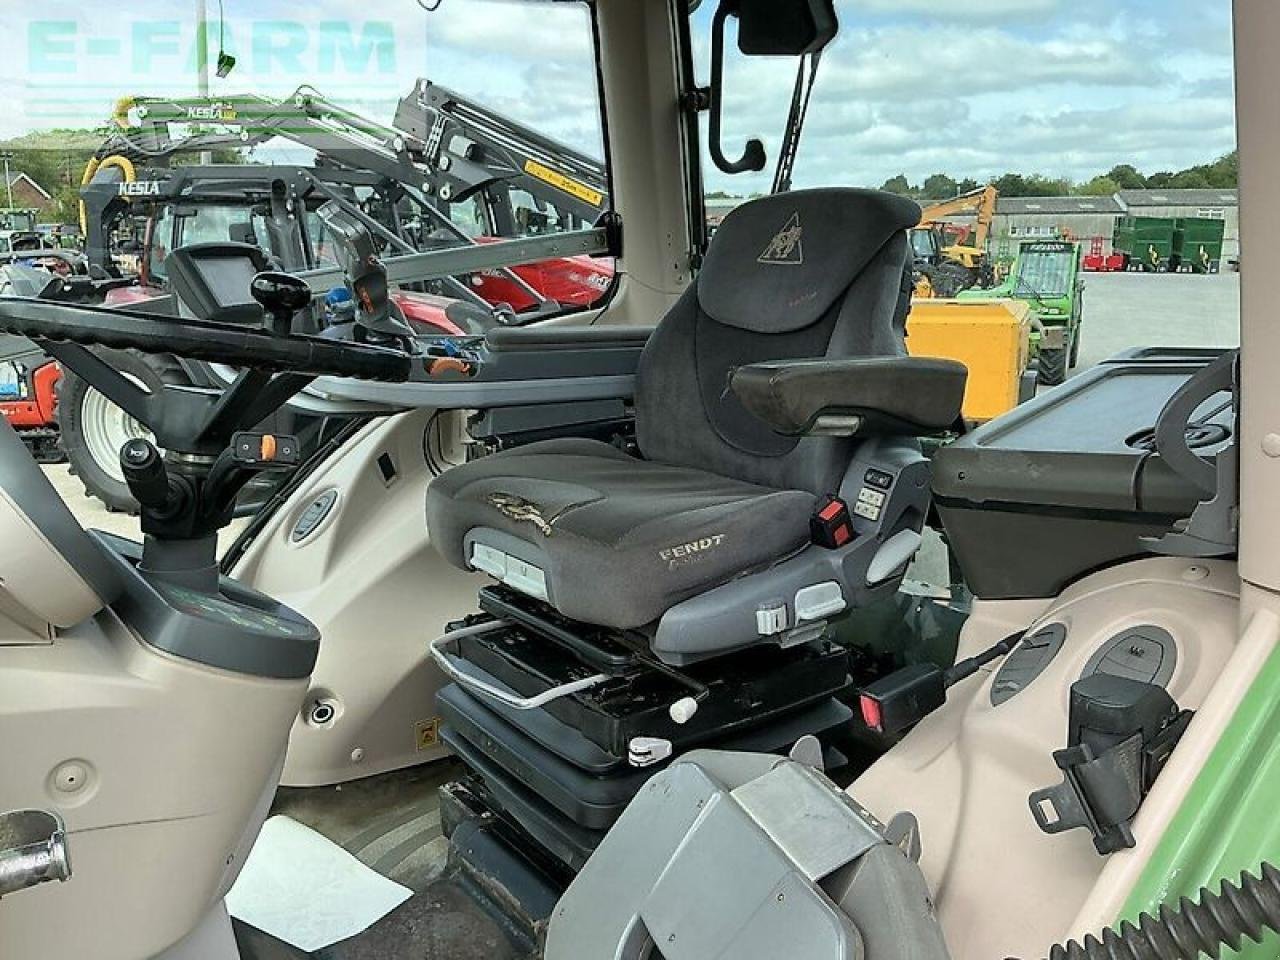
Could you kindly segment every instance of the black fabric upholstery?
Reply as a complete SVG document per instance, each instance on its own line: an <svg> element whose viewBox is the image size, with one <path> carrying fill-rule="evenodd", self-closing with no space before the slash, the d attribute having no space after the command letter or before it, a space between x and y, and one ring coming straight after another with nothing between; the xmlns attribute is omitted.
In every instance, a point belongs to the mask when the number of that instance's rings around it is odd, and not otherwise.
<svg viewBox="0 0 1280 960"><path fill-rule="evenodd" d="M738 206L725 219L707 253L697 284L700 309L716 322L742 330L770 334L805 329L827 314L891 237L918 223L922 211L914 202L878 191L850 189L819 189L783 193Z"/></svg>
<svg viewBox="0 0 1280 960"><path fill-rule="evenodd" d="M513 449L449 471L432 483L428 493L428 521L434 542L451 564L466 567L465 537L475 527L494 529L528 541L538 550L559 611L577 620L623 629L639 627L658 619L671 605L727 581L745 570L770 564L805 543L816 498L807 493L769 489L697 470L637 461L606 443L568 439L547 441ZM506 516L488 499L495 494L534 502L552 531L547 536L535 525Z"/></svg>
<svg viewBox="0 0 1280 960"><path fill-rule="evenodd" d="M645 459L636 460L605 444L564 439L513 449L450 470L428 488L428 520L433 541L450 562L466 568L468 533L489 529L527 545L546 575L553 604L568 617L612 627L631 628L650 623L675 604L751 570L776 562L808 542L808 523L818 496L836 491L854 453L854 440L785 437L748 411L729 387L732 371L745 365L791 359L903 356L912 282L905 229L919 221L917 205L873 190L820 190L789 193L745 204L724 220L697 281L665 316L645 346L638 372L636 403L638 440ZM533 505L552 531L512 517L495 504L495 494Z"/></svg>
<svg viewBox="0 0 1280 960"><path fill-rule="evenodd" d="M942 359L898 357L773 362L740 367L732 374L731 388L747 410L782 434L793 435L808 431L822 412L850 412L866 415L868 432L896 422L898 431L911 428L924 436L953 427L960 420L968 369L958 362Z"/></svg>
<svg viewBox="0 0 1280 960"><path fill-rule="evenodd" d="M699 308L698 286L685 294L650 339L641 358L636 401L638 442L647 459L696 467L772 487L802 489L820 495L833 492L852 454L852 442L836 438L785 438L745 409L728 385L731 372L740 366L780 360L844 357L903 356L911 290L906 234L899 231L882 238L881 248L864 267L843 298L807 328L767 336L718 323ZM744 270L743 284L755 281L752 268ZM722 226L715 237L718 243L726 227Z"/></svg>

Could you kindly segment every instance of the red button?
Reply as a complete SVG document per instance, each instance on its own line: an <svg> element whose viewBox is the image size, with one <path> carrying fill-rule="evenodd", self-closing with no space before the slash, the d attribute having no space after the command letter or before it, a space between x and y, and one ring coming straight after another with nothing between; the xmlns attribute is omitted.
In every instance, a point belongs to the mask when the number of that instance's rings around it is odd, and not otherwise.
<svg viewBox="0 0 1280 960"><path fill-rule="evenodd" d="M860 709L863 720L867 727L878 732L883 732L881 706L879 702L863 694L860 698Z"/></svg>
<svg viewBox="0 0 1280 960"><path fill-rule="evenodd" d="M819 518L825 521L829 521L835 519L844 508L844 504L838 500L833 500L818 514Z"/></svg>

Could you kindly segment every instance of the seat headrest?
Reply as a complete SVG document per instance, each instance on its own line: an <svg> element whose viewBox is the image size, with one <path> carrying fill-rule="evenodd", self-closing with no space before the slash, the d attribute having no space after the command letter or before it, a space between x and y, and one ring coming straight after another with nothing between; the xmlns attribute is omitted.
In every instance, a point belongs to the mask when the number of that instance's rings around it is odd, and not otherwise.
<svg viewBox="0 0 1280 960"><path fill-rule="evenodd" d="M721 324L764 334L784 333L806 328L821 318L893 236L919 223L922 209L914 202L885 192L850 188L825 188L784 193L744 203L729 214L715 234L698 279L698 299L703 312Z"/></svg>

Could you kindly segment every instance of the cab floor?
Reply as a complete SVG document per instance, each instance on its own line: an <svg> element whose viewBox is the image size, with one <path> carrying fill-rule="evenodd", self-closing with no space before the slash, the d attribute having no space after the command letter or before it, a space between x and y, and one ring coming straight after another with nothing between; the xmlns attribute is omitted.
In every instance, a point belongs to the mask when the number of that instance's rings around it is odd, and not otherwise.
<svg viewBox="0 0 1280 960"><path fill-rule="evenodd" d="M448 864L448 843L442 832L438 792L441 785L457 778L462 768L454 760L443 760L432 764L332 787L280 789L271 813L285 815L319 832L377 872L412 890L415 895L360 935L308 955L250 927L236 923L237 940L244 960L530 960L537 955L528 943L522 943L468 891L466 882Z"/></svg>

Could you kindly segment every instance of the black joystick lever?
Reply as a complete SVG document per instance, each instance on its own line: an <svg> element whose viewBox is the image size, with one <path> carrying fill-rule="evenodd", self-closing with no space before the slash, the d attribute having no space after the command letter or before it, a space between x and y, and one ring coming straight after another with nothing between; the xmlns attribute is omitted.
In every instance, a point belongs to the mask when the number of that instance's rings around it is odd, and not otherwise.
<svg viewBox="0 0 1280 960"><path fill-rule="evenodd" d="M305 281L298 277L280 272L268 271L257 274L251 282L250 291L255 300L267 310L271 318L269 326L273 333L286 334L291 333L293 316L312 301L312 291Z"/></svg>
<svg viewBox="0 0 1280 960"><path fill-rule="evenodd" d="M183 499L180 487L171 481L162 456L159 451L150 441L143 439L132 439L121 447L120 460L125 479L131 493L148 513L158 516L170 516L180 507Z"/></svg>

